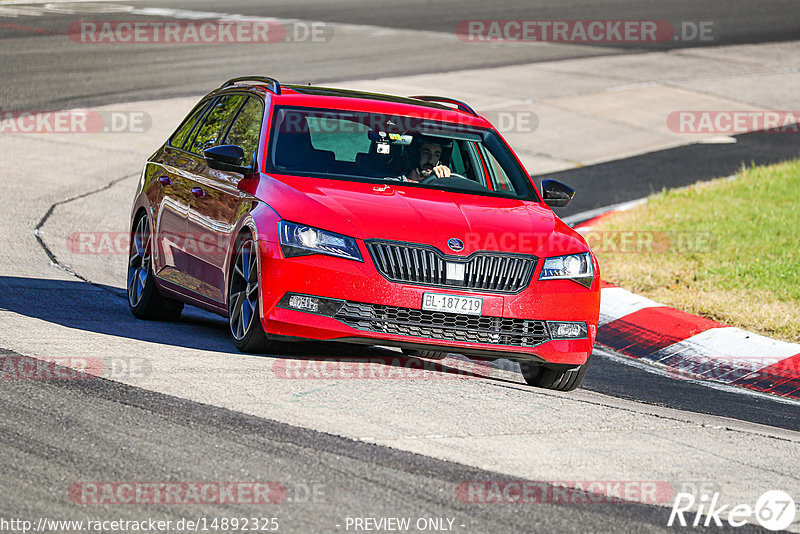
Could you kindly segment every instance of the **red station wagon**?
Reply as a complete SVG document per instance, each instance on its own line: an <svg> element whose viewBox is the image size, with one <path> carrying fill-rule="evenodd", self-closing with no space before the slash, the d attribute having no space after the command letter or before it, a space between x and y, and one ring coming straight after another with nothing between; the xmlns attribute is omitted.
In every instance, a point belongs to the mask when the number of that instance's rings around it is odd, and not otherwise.
<svg viewBox="0 0 800 534"><path fill-rule="evenodd" d="M131 312L142 319L176 319L185 302L228 317L233 341L242 352L264 352L275 348L275 342L313 339L400 347L406 354L436 359L452 352L479 359L505 358L519 362L525 379L532 386L571 391L582 382L596 336L600 301L600 282L597 262L583 238L555 216L551 208L566 205L575 191L554 180L543 180L541 196L517 157L493 126L462 102L443 97L402 97L330 88L281 84L271 77L234 78L203 98L144 168L132 207L132 234L127 287Z"/></svg>

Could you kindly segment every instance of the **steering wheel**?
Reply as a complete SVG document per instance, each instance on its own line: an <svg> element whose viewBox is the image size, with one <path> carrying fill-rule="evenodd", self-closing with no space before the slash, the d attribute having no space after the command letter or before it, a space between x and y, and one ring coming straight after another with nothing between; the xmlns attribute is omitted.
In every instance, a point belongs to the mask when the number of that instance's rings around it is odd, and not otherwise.
<svg viewBox="0 0 800 534"><path fill-rule="evenodd" d="M434 181L439 179L454 178L465 180L472 182L473 181L466 177L462 175L457 173L451 172L449 177L438 178L435 173L431 173L428 177L424 179L419 182L421 184L428 184Z"/></svg>

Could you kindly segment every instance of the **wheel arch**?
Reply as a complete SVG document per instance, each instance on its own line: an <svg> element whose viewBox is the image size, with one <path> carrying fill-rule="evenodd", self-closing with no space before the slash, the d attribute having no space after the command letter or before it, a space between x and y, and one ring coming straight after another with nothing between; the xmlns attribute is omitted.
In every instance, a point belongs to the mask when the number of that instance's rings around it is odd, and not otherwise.
<svg viewBox="0 0 800 534"><path fill-rule="evenodd" d="M225 278L224 306L229 308L229 296L232 270L238 249L239 243L243 236L249 235L257 245L257 244L263 233L268 231L264 226L261 232L254 215L258 208L256 205L256 209L245 213L239 220L230 234L224 268ZM259 253L258 258L259 277L260 279L261 260ZM259 298L261 298L261 289L259 285Z"/></svg>
<svg viewBox="0 0 800 534"><path fill-rule="evenodd" d="M143 211L148 218L148 222L151 229L154 229L156 223L154 210L149 198L144 191L139 191L132 205L130 220L131 232L133 229L133 225Z"/></svg>

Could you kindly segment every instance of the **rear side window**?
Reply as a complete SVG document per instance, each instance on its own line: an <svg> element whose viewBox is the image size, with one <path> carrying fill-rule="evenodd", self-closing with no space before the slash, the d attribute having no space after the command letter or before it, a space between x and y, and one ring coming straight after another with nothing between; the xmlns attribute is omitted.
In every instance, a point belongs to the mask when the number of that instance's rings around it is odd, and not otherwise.
<svg viewBox="0 0 800 534"><path fill-rule="evenodd" d="M191 144L189 151L196 154L202 154L203 150L219 144L218 141L224 137L228 125L246 96L239 94L233 94L221 97L214 103L209 111L205 116L202 123Z"/></svg>
<svg viewBox="0 0 800 534"><path fill-rule="evenodd" d="M247 101L235 119L223 143L224 144L238 145L243 149L245 156L244 162L252 162L259 140L263 118L264 108L261 102L258 98L248 97Z"/></svg>
<svg viewBox="0 0 800 534"><path fill-rule="evenodd" d="M188 117L175 133L170 141L170 145L177 148L182 148L186 142L201 116L208 106L208 101L202 105L198 106Z"/></svg>

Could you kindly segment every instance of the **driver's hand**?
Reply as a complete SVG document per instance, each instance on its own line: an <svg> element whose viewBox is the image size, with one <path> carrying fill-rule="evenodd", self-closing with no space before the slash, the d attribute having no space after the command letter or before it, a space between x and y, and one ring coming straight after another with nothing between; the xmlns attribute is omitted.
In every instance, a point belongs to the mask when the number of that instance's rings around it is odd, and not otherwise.
<svg viewBox="0 0 800 534"><path fill-rule="evenodd" d="M432 174L435 174L436 178L443 178L451 176L451 171L448 166L442 165L438 165L432 169Z"/></svg>

